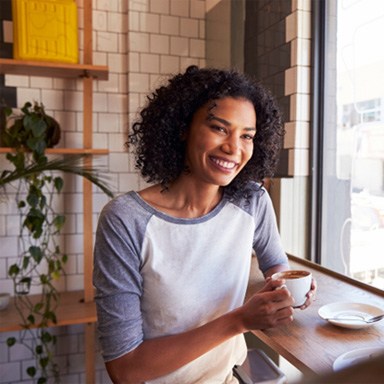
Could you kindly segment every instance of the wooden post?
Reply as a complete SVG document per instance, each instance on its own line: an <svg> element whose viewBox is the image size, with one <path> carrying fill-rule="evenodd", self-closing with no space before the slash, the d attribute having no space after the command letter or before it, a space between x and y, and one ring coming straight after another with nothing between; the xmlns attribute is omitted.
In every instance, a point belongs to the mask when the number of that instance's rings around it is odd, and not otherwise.
<svg viewBox="0 0 384 384"><path fill-rule="evenodd" d="M92 218L93 214L92 183L85 179L83 180L83 221L84 233L83 242L84 274L84 298L85 302L90 302L94 299L92 279L93 257L93 222ZM83 84L83 147L87 149L92 148L93 140L92 136L93 130L93 79L89 77L84 79ZM95 350L95 325L88 322L85 326L85 356L86 384L93 384L95 381L95 358L94 354ZM92 64L92 0L84 0L83 20L84 28L84 47L83 58L84 64ZM90 155L83 163L87 166L92 166L92 157Z"/></svg>
<svg viewBox="0 0 384 384"><path fill-rule="evenodd" d="M93 253L93 210L92 187L92 183L86 179L83 180L83 206L84 234L83 238L84 276L84 298L85 302L89 302L93 300L94 297L92 281ZM92 113L93 91L93 78L85 78L83 82L84 89L83 102L83 144L84 148L88 149L92 148L92 128L93 124ZM84 161L84 165L91 167L92 165L92 157L90 154Z"/></svg>

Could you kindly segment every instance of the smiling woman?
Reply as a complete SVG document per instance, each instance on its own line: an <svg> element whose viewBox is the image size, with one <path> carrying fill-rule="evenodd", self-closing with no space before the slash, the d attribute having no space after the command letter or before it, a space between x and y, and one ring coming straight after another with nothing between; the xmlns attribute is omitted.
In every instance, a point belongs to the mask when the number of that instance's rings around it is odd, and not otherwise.
<svg viewBox="0 0 384 384"><path fill-rule="evenodd" d="M145 179L156 184L138 192L132 191L113 200L102 210L96 235L94 279L100 340L107 369L114 382L187 383L205 382L238 383L231 370L236 365L241 365L247 354L243 333L253 329L264 329L292 322L293 300L286 289L276 290L284 281L270 279L271 274L289 267L278 233L271 200L262 186L263 177L272 176L283 134L279 111L272 96L257 82L238 72L190 67L186 72L170 79L168 84L156 90L149 98L127 142L135 146L138 168ZM267 280L265 286L244 304L250 269L252 250L257 254L259 266ZM314 283L304 306L309 306L315 287Z"/></svg>
<svg viewBox="0 0 384 384"><path fill-rule="evenodd" d="M230 186L231 191L242 191L249 180L261 182L267 177L272 177L276 167L284 133L279 109L272 95L258 82L240 73L233 71L222 71L214 69L198 69L192 65L184 74L177 75L169 80L169 84L156 90L148 99L148 104L141 112L141 117L133 126L133 131L128 140L127 145L134 145L137 156L137 168L148 182L160 183L164 186L173 181L185 170L185 140L181 140L186 134L196 111L205 105L212 107L221 99L228 97L236 99L242 98L250 101L254 108L257 119L256 125L257 133L254 142L254 149L251 160L238 177Z"/></svg>

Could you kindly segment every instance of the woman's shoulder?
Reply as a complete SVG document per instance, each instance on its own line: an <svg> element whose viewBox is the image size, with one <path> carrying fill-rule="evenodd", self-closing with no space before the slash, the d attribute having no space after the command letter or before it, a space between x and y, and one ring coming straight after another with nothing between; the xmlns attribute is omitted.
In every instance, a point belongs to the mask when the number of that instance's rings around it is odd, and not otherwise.
<svg viewBox="0 0 384 384"><path fill-rule="evenodd" d="M226 193L225 195L228 200L231 200L238 203L242 203L253 200L257 200L264 197L262 196L267 192L263 185L260 183L252 181L250 181L239 191L237 191L232 194L230 194Z"/></svg>
<svg viewBox="0 0 384 384"><path fill-rule="evenodd" d="M113 211L123 209L134 202L134 194L137 192L131 191L130 191L117 196L116 196L112 199L103 207L103 211Z"/></svg>
<svg viewBox="0 0 384 384"><path fill-rule="evenodd" d="M227 200L228 200L235 205L251 214L264 208L268 205L270 205L271 201L269 194L265 188L261 183L253 182L248 182L246 186L242 189L241 193L238 193L233 196L226 196Z"/></svg>
<svg viewBox="0 0 384 384"><path fill-rule="evenodd" d="M142 200L136 191L131 191L124 194L117 196L106 204L102 210L98 222L100 227L111 228L115 231L124 230L122 231L131 230L136 230L140 227L143 232L147 224L153 215L151 211Z"/></svg>
<svg viewBox="0 0 384 384"><path fill-rule="evenodd" d="M145 208L141 202L141 199L136 191L129 191L129 192L119 195L115 197L106 204L103 208L100 214L101 218L107 218L118 217L127 219L128 218L132 219L136 216L145 216Z"/></svg>

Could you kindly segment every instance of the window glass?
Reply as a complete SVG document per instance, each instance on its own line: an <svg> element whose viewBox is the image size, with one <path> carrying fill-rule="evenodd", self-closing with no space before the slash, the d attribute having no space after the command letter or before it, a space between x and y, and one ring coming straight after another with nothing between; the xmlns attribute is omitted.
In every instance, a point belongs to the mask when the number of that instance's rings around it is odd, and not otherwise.
<svg viewBox="0 0 384 384"><path fill-rule="evenodd" d="M324 66L325 74L323 130L321 210L321 263L326 266L384 290L384 45L381 41L384 34L384 0L340 0L326 2L326 24Z"/></svg>

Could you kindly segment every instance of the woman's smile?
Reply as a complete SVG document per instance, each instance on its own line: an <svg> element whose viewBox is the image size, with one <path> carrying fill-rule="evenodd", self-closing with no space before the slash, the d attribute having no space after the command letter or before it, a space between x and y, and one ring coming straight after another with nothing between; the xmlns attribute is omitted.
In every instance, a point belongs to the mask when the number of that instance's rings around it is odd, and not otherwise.
<svg viewBox="0 0 384 384"><path fill-rule="evenodd" d="M217 157L211 156L210 157L211 161L220 169L224 171L232 171L239 163L232 161L222 159Z"/></svg>

